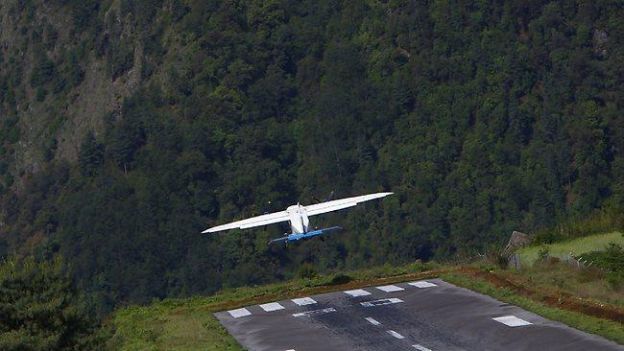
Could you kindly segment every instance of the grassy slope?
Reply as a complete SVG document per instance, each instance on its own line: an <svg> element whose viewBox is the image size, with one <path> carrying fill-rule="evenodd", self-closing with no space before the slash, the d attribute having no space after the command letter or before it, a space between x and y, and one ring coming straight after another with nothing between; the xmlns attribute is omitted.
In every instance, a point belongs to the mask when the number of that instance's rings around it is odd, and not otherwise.
<svg viewBox="0 0 624 351"><path fill-rule="evenodd" d="M213 316L210 308L211 298L194 298L187 300L173 300L161 302L144 307L133 306L122 310L116 313L112 321L116 329L112 342L112 349L137 350L243 350Z"/></svg>
<svg viewBox="0 0 624 351"><path fill-rule="evenodd" d="M551 319L560 321L576 328L601 335L624 344L624 329L621 323L589 316L578 312L560 309L542 302L539 297L523 296L513 289L502 287L487 280L484 276L496 277L504 280L506 275L515 274L508 271L492 272L490 265L479 268L471 267L446 267L416 264L395 268L386 267L357 272L347 273L354 280L337 285L340 280L333 276L310 279L301 279L283 283L251 288L242 288L225 291L215 296L165 300L148 306L133 306L117 311L110 322L116 328L115 334L111 342L114 349L131 350L242 350L236 342L213 317L214 312L283 299L366 286L386 284L438 276L450 282L494 297L502 301L512 303Z"/></svg>
<svg viewBox="0 0 624 351"><path fill-rule="evenodd" d="M560 292L603 303L607 303L616 306L620 308L624 308L624 288L614 289L607 280L604 273L596 269L591 269L579 270L566 264L557 264L539 265L524 269L518 272L504 272L505 275L510 276L520 284L526 286L531 286L535 289L547 290L551 290L555 289Z"/></svg>
<svg viewBox="0 0 624 351"><path fill-rule="evenodd" d="M624 246L624 236L619 232L612 232L610 233L593 235L579 238L568 241L554 243L552 244L528 247L518 250L521 262L526 265L531 265L537 260L539 251L546 247L549 249L549 255L561 258L566 256L571 252L576 255L579 255L590 251L599 250L603 250L609 243L614 242Z"/></svg>

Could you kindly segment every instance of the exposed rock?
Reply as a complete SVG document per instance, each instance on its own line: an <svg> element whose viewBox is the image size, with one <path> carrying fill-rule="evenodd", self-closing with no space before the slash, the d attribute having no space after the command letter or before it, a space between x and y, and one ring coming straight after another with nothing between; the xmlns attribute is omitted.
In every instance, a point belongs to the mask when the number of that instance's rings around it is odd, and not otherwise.
<svg viewBox="0 0 624 351"><path fill-rule="evenodd" d="M601 57L606 57L607 53L606 45L608 41L608 35L605 30L595 29L593 33L593 45L594 53Z"/></svg>
<svg viewBox="0 0 624 351"><path fill-rule="evenodd" d="M531 241L531 237L527 234L517 231L513 231L507 244L503 252L505 255L509 255L513 253L517 249L524 246L528 245Z"/></svg>

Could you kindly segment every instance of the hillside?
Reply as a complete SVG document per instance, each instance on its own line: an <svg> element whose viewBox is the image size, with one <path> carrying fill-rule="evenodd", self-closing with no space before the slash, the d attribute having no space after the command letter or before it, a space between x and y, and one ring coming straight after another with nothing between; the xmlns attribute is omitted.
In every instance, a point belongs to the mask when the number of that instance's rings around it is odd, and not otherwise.
<svg viewBox="0 0 624 351"><path fill-rule="evenodd" d="M396 265L419 259L469 257L505 240L511 230L531 232L569 218L582 218L603 207L619 214L624 206L624 120L620 118L623 99L624 8L616 1L566 3L530 2L365 1L43 0L7 0L0 7L0 256L34 254L40 258L64 256L80 289L88 294L99 315L108 314L116 305L215 292L227 288L291 279L300 269L327 272L385 264ZM384 190L397 193L386 201L323 218L312 225L340 225L348 229L324 241L314 240L290 248L266 245L268 239L282 234L285 229L274 225L262 230L218 236L199 235L200 231L213 224L280 209L297 202L307 204L326 198L332 191L339 197Z"/></svg>

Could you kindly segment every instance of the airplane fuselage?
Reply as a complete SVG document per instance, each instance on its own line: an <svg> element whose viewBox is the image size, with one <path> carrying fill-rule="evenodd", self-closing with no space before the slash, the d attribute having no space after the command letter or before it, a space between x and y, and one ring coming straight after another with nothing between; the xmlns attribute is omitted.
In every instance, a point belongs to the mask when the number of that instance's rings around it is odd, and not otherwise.
<svg viewBox="0 0 624 351"><path fill-rule="evenodd" d="M288 214L291 227L291 232L294 234L301 234L309 232L309 220L304 206L299 204L290 206L285 210Z"/></svg>

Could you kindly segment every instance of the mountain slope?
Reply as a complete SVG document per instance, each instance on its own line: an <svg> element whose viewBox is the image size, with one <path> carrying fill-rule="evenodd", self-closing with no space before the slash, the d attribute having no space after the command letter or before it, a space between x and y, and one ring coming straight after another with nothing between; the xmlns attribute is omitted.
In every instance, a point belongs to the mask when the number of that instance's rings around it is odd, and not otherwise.
<svg viewBox="0 0 624 351"><path fill-rule="evenodd" d="M529 231L556 223L560 218L585 215L601 207L621 208L624 201L624 130L620 116L622 101L622 9L617 2L562 4L533 1L520 4L427 2L251 1L147 0L131 1L4 1L0 8L2 18L0 74L1 133L0 168L2 203L0 215L0 254L34 252L42 258L62 254L71 263L75 278L104 314L119 302L146 302L154 298L214 292L224 287L264 283L291 277L303 262L323 271L473 253L501 240L512 229ZM198 234L211 224L280 209L297 202L312 203L333 191L341 197L388 189L398 194L384 202L321 218L315 225L342 225L348 230L324 241L311 241L286 250L266 246L267 240L285 231L277 225L259 231L211 236Z"/></svg>

